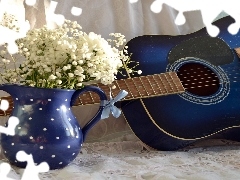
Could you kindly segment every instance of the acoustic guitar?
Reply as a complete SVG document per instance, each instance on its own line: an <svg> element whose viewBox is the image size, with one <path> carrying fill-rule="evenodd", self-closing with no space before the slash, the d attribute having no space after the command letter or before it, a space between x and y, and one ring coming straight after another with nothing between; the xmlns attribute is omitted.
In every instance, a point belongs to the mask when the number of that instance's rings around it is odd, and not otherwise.
<svg viewBox="0 0 240 180"><path fill-rule="evenodd" d="M230 17L225 17L213 23L220 29L220 34L214 38L209 36L205 28L191 34L174 36L162 35L146 35L137 37L129 41L127 44L129 52L133 61L138 61L140 65L139 68L143 71L143 75L148 75L166 72L176 72L186 92L172 95L141 99L124 103L122 107L123 112L126 119L131 128L138 138L147 145L158 150L175 150L186 146L196 141L214 137L218 135L223 138L240 141L240 115L240 65L238 56L240 44L240 32L235 35L229 34L227 27L235 21Z"/></svg>
<svg viewBox="0 0 240 180"><path fill-rule="evenodd" d="M235 21L230 17L225 17L213 23L220 28L220 34L215 38L209 36L205 28L191 34L175 36L161 35L146 35L137 37L129 41L126 45L133 61L139 61L139 67L143 72L142 76L138 77L121 77L113 83L116 89L110 89L113 97L117 95L119 91L123 89L129 92L122 102L121 106L124 116L132 130L141 141L147 145L158 150L175 150L186 146L196 141L212 137L218 134L222 134L226 138L236 140L240 140L240 132L238 127L240 127L240 65L238 56L240 44L240 33L234 35L228 34L227 27ZM99 103L98 95L88 92L79 97L75 105L84 105L88 104ZM95 84L109 94L110 87L99 84ZM11 108L6 112L11 113Z"/></svg>

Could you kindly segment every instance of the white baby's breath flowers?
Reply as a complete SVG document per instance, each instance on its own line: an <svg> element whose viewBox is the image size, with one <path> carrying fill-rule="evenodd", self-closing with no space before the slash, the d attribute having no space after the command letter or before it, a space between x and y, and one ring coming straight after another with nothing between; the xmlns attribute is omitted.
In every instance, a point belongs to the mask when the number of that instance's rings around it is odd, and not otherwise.
<svg viewBox="0 0 240 180"><path fill-rule="evenodd" d="M132 69L127 66L132 62L127 52L127 46L121 50L118 49L126 42L124 35L117 33L111 33L110 35L111 39L106 40L99 35L92 32L88 34L82 31L81 30L81 26L76 22L66 20L63 25L55 29L50 29L45 26L39 29L33 29L28 32L25 38L20 39L16 41L19 49L18 53L25 58L21 65L18 68L12 55L10 59L5 57L7 51L3 49L0 53L3 65L1 67L5 70L0 73L2 81L2 83L17 83L30 86L50 88L75 89L82 88L86 82L100 82L106 85L111 84L116 78L117 73L125 68L127 72L136 73L140 74L142 72L134 70L135 66ZM15 64L14 69L9 69L6 65L10 63L11 59Z"/></svg>
<svg viewBox="0 0 240 180"><path fill-rule="evenodd" d="M54 80L58 77L56 76L52 74L53 75L50 75L48 79L50 80Z"/></svg>
<svg viewBox="0 0 240 180"><path fill-rule="evenodd" d="M141 72L143 71L139 70L137 72L139 75L143 73Z"/></svg>
<svg viewBox="0 0 240 180"><path fill-rule="evenodd" d="M1 26L8 27L8 28L17 32L19 32L20 29L18 20L16 19L14 15L10 14L9 14L5 12L4 14L3 12L3 17L1 22L0 23Z"/></svg>

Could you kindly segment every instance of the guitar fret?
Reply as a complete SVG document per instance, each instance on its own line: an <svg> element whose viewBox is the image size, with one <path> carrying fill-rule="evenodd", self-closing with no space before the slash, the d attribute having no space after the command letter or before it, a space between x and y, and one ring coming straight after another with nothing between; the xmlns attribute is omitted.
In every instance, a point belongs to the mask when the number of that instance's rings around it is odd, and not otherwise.
<svg viewBox="0 0 240 180"><path fill-rule="evenodd" d="M159 86L154 77L155 76L151 76L152 79L154 83L155 86L156 84L157 88L156 88L160 93L161 95L162 93L162 92Z"/></svg>
<svg viewBox="0 0 240 180"><path fill-rule="evenodd" d="M85 94L89 95L84 97L88 97L86 99L86 103L84 104L92 104L92 97L90 92L86 92Z"/></svg>
<svg viewBox="0 0 240 180"><path fill-rule="evenodd" d="M165 74L165 76L170 87L173 93L176 92L177 92L177 90L175 86L169 73Z"/></svg>
<svg viewBox="0 0 240 180"><path fill-rule="evenodd" d="M177 92L183 92L184 90L183 84L182 86L180 79L177 77L176 73L172 72L170 74L172 81L175 86L177 90Z"/></svg>
<svg viewBox="0 0 240 180"><path fill-rule="evenodd" d="M181 81L177 81L178 79L178 78L174 72L169 72L169 75L171 79L171 82L175 91L173 92L179 92L183 90L184 90L184 89L181 83L179 82Z"/></svg>
<svg viewBox="0 0 240 180"><path fill-rule="evenodd" d="M167 74L169 77L169 81L171 85L174 92L178 92L179 91L177 86L176 85L173 80L172 74L174 73L170 72Z"/></svg>
<svg viewBox="0 0 240 180"><path fill-rule="evenodd" d="M126 83L125 79L121 79L123 80L118 80L118 84L120 88L121 86L121 89L125 89L128 93L129 92L127 96L124 97L127 99L132 99L134 97L131 92L129 88Z"/></svg>
<svg viewBox="0 0 240 180"><path fill-rule="evenodd" d="M160 87L162 92L164 95L169 93L168 92L168 91L160 76L161 75L155 74L157 75L154 75L155 78L156 76L155 81L157 77L158 80L159 86Z"/></svg>
<svg viewBox="0 0 240 180"><path fill-rule="evenodd" d="M115 81L114 80L113 85L115 85L116 88L114 89L112 89L112 93L115 97L119 92L121 90L122 90L119 85L117 81ZM125 99L125 98L126 97L122 98Z"/></svg>
<svg viewBox="0 0 240 180"><path fill-rule="evenodd" d="M116 84L119 90L121 89L117 81L114 81Z"/></svg>
<svg viewBox="0 0 240 180"><path fill-rule="evenodd" d="M151 75L147 76L147 77L151 84L151 86L153 89L155 93L156 94L161 95L159 94L163 94L162 93L161 89L160 89L158 84L156 82L153 76L154 75Z"/></svg>
<svg viewBox="0 0 240 180"><path fill-rule="evenodd" d="M172 88L175 94L176 93L180 91L179 87L180 88L181 87L183 88L183 85L182 87L181 84L179 80L178 82L179 82L178 86L177 83L176 85L178 78L179 79L174 72L169 72L169 73L165 75L169 76L169 81ZM174 79L173 77L174 75Z"/></svg>
<svg viewBox="0 0 240 180"><path fill-rule="evenodd" d="M166 94L164 92L166 91L163 91L155 77L157 75L153 75L153 79L157 85L159 90L160 90L161 94Z"/></svg>
<svg viewBox="0 0 240 180"><path fill-rule="evenodd" d="M149 95L148 91L147 91L145 86L142 80L142 77L140 75L139 79L142 85L144 90L145 90L147 96L149 96Z"/></svg>
<svg viewBox="0 0 240 180"><path fill-rule="evenodd" d="M148 96L151 96L156 94L154 93L152 87L151 89L151 85L146 76L141 76L141 81L142 79L143 84L145 84L145 88L148 94Z"/></svg>
<svg viewBox="0 0 240 180"><path fill-rule="evenodd" d="M138 95L136 95L132 94L136 91L131 91L131 87L128 85L127 81L131 81L131 79L124 79L124 81L126 85L127 86L129 91L134 99L134 97L138 97ZM133 89L133 88L132 87L132 89Z"/></svg>
<svg viewBox="0 0 240 180"><path fill-rule="evenodd" d="M81 98L81 101L83 105L88 104L92 104L92 100L90 95L89 92L87 92L78 97Z"/></svg>
<svg viewBox="0 0 240 180"><path fill-rule="evenodd" d="M75 104L83 105L83 103L80 96L78 96L78 102L75 102Z"/></svg>
<svg viewBox="0 0 240 180"><path fill-rule="evenodd" d="M169 94L172 94L174 92L172 87L171 84L170 84L166 74L163 74L162 78L163 76L163 82L164 82Z"/></svg>
<svg viewBox="0 0 240 180"><path fill-rule="evenodd" d="M157 75L159 79L165 90L166 94L169 94L169 91L166 85L166 83L165 76L163 74L159 74Z"/></svg>
<svg viewBox="0 0 240 180"><path fill-rule="evenodd" d="M95 102L91 92L89 92L89 94L93 103Z"/></svg>
<svg viewBox="0 0 240 180"><path fill-rule="evenodd" d="M100 102L100 98L97 93L93 92L92 94L93 100L94 98L94 103L99 103Z"/></svg>
<svg viewBox="0 0 240 180"><path fill-rule="evenodd" d="M138 93L140 97L144 97L143 96L139 90L139 89L135 82L138 82L136 81L134 81L134 80L134 79L130 79L128 79L132 81L136 89L136 90ZM136 79L135 80L138 79L136 77Z"/></svg>
<svg viewBox="0 0 240 180"><path fill-rule="evenodd" d="M154 89L149 79L149 76L146 76L147 80L148 80L149 84L151 87L155 95L157 94Z"/></svg>
<svg viewBox="0 0 240 180"><path fill-rule="evenodd" d="M81 103L81 105L85 105L84 98L84 94L78 97L78 98Z"/></svg>

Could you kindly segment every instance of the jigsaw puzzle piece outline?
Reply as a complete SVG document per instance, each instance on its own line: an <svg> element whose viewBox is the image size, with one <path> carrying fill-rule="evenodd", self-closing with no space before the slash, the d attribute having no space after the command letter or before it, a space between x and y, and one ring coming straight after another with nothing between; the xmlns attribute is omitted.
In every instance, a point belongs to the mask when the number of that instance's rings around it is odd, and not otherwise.
<svg viewBox="0 0 240 180"><path fill-rule="evenodd" d="M234 35L238 33L240 26L240 10L239 12L240 1L237 1L236 7L235 5L230 7L230 6L225 8L224 12L225 12L229 15L235 19L235 22L229 25L228 30L230 33Z"/></svg>
<svg viewBox="0 0 240 180"><path fill-rule="evenodd" d="M28 154L24 151L18 151L16 155L16 159L21 162L27 162L27 165L23 173L21 180L29 180L29 178L30 176L32 180L40 180L38 174L40 173L47 172L51 169L50 168L47 162L43 162L38 165L35 165L32 154Z"/></svg>
<svg viewBox="0 0 240 180"><path fill-rule="evenodd" d="M4 111L6 111L9 107L9 101L8 101L4 99L2 99L0 103L0 109Z"/></svg>
<svg viewBox="0 0 240 180"><path fill-rule="evenodd" d="M15 134L15 129L16 127L19 123L19 119L17 117L13 116L11 116L8 121L8 127L0 126L0 133L5 133L3 134L14 136ZM1 100L0 109L4 111L8 109L9 107L9 102L6 100Z"/></svg>
<svg viewBox="0 0 240 180"><path fill-rule="evenodd" d="M3 180L14 180L14 179L7 177L7 176L11 170L11 168L10 164L4 162L0 164L0 179Z"/></svg>
<svg viewBox="0 0 240 180"><path fill-rule="evenodd" d="M36 0L25 0L25 3L29 6L34 6L36 4Z"/></svg>
<svg viewBox="0 0 240 180"><path fill-rule="evenodd" d="M5 13L15 16L19 22L20 27L19 32L17 32L6 27L2 25L0 25L0 33L5 35L0 37L0 45L7 43L7 48L10 54L14 54L17 53L18 49L18 48L15 42L17 39L25 37L27 32L30 28L30 26L29 22L25 20L25 9L23 3L23 2L13 0L7 1L9 0L0 0L0 21L2 21L4 14ZM18 8L19 10L17 11L13 9ZM31 0L27 0L29 1Z"/></svg>
<svg viewBox="0 0 240 180"><path fill-rule="evenodd" d="M132 3L137 3L139 1L137 0L129 0L129 3L134 4Z"/></svg>
<svg viewBox="0 0 240 180"><path fill-rule="evenodd" d="M62 13L61 15L61 8L64 7L65 4L64 1L52 0L50 1L49 10L47 16L47 21L51 22L51 21L56 23L58 25L62 25L64 23L65 17ZM75 0L70 2L71 4L71 9L70 11L73 16L80 16L82 13L82 9L79 7L76 6L80 3L79 2Z"/></svg>
<svg viewBox="0 0 240 180"><path fill-rule="evenodd" d="M204 7L204 5L206 5L207 0L202 0L201 2L192 0L191 2L184 0L174 1L176 0L155 0L151 5L150 9L155 13L160 13L162 9L163 4L165 4L173 8L178 11L178 13L175 20L175 24L178 25L183 25L186 21L186 19L183 13L186 12L200 10L202 15L203 22L209 34L210 35L214 37L218 35L219 31L219 28L213 25L212 24L213 20L221 13L221 9L217 8L213 9L211 8L212 6L211 5L208 7ZM214 4L214 2L211 2L211 4Z"/></svg>
<svg viewBox="0 0 240 180"><path fill-rule="evenodd" d="M1 126L0 127L0 133L5 133L3 134L14 136L15 134L15 129L16 127L19 123L19 119L17 117L11 116L8 121L8 125L7 127Z"/></svg>
<svg viewBox="0 0 240 180"><path fill-rule="evenodd" d="M77 0L72 0L69 2L68 0L68 4L71 4L71 11L70 11L73 16L80 16L82 13L82 8L78 7L79 5L79 1ZM61 13L61 8L65 6L66 5L64 1L60 0L55 0L53 1L57 2L57 6L54 12L58 13L59 9ZM50 0L52 1L54 0Z"/></svg>
<svg viewBox="0 0 240 180"><path fill-rule="evenodd" d="M0 133L4 133L8 135L13 135L11 136L15 135L15 129L16 127L19 123L19 119L15 117L11 117L10 119L9 117L9 123L8 127L6 127L0 126ZM4 162L0 164L0 179L3 180L14 180L11 178L7 177L7 176L9 173L11 169L11 168L10 164ZM6 100L1 100L0 109L4 111L8 109L9 105L9 102Z"/></svg>
<svg viewBox="0 0 240 180"><path fill-rule="evenodd" d="M162 5L165 4L177 10L178 14L175 20L176 25L180 25L184 24L186 20L184 14L183 16L183 12L185 12L199 10L201 11L203 22L210 36L216 37L219 33L219 31L220 31L218 27L213 25L212 23L217 17L221 12L225 12L233 18L234 18L236 22L230 25L228 28L229 33L234 34L235 34L239 31L240 25L240 13L237 7L240 7L240 1L238 0L232 0L226 2L225 0L201 0L203 1L195 0L190 1L186 0L156 0L151 4L150 9L155 13L160 13L162 9Z"/></svg>

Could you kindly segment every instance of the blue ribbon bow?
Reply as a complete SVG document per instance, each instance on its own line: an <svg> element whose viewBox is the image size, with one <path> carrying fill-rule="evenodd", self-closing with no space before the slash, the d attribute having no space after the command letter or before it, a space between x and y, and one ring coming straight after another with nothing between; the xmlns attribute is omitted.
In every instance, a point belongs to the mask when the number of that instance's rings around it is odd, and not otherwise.
<svg viewBox="0 0 240 180"><path fill-rule="evenodd" d="M127 96L128 92L124 90L121 90L115 98L112 98L111 93L110 91L110 99L109 101L105 101L103 106L105 106L102 113L101 118L102 119L108 118L110 113L112 113L112 115L116 118L118 118L120 116L121 112L121 110L115 106L114 107L114 103L120 100L126 96Z"/></svg>

